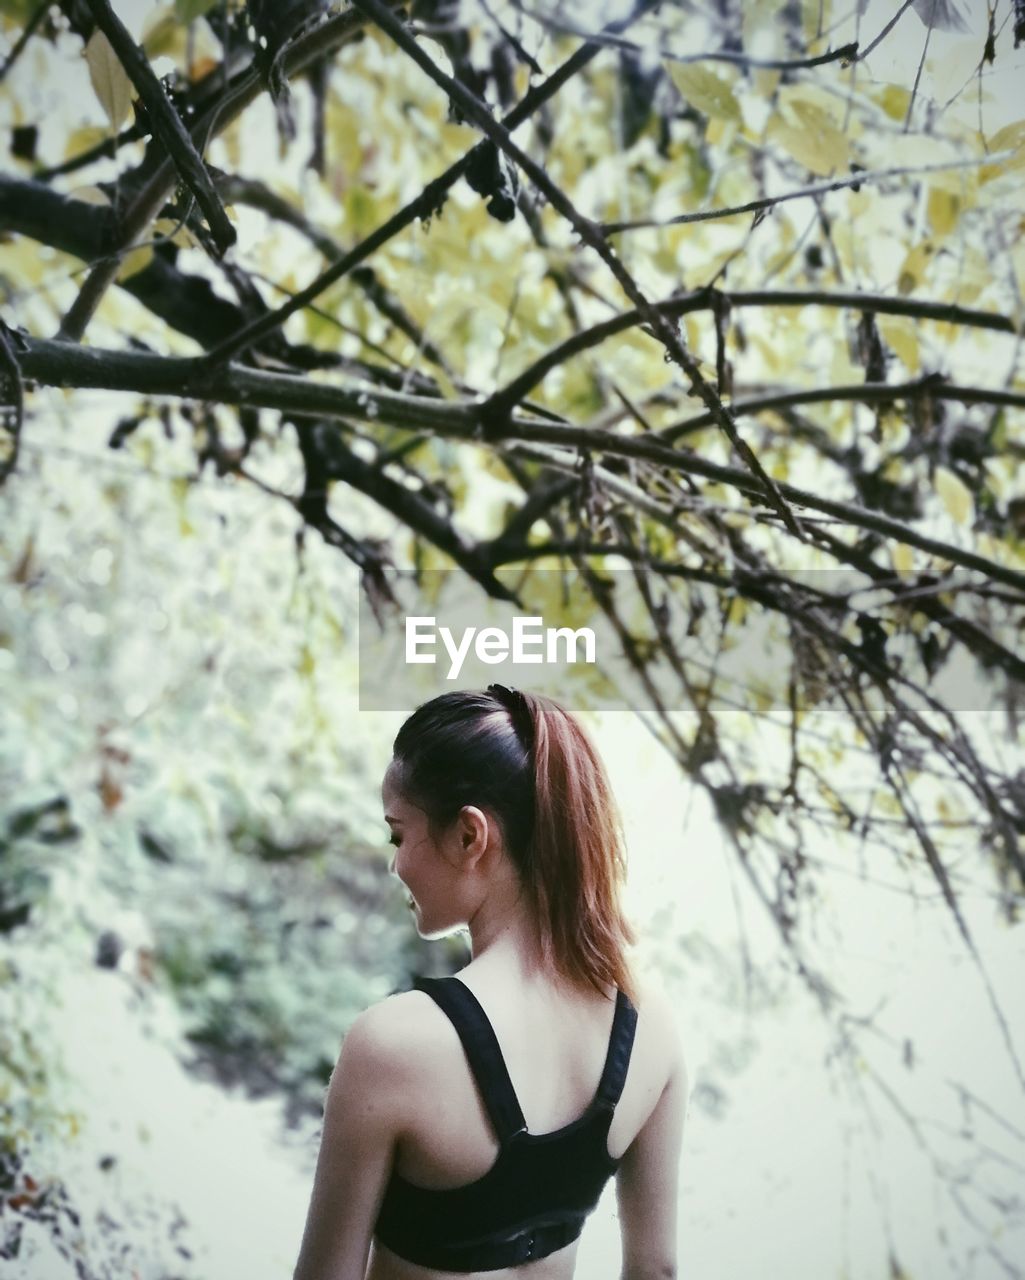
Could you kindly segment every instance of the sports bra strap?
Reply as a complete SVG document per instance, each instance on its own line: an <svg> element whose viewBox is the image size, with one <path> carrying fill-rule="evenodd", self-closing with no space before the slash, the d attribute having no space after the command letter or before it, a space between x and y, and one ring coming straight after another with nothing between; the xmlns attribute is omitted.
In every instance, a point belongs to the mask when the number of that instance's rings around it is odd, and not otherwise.
<svg viewBox="0 0 1025 1280"><path fill-rule="evenodd" d="M457 1030L471 1069L500 1143L504 1144L515 1134L526 1130L526 1123L492 1024L473 992L456 975L445 978L416 977L413 985L432 997L447 1015ZM637 1020L637 1011L625 993L619 989L607 1053L594 1104L614 1111L623 1089L631 1055Z"/></svg>
<svg viewBox="0 0 1025 1280"><path fill-rule="evenodd" d="M597 1102L614 1109L622 1093L632 1050L637 1020L637 1011L626 994L620 988L617 992L617 998L608 1050L596 1097Z"/></svg>
<svg viewBox="0 0 1025 1280"><path fill-rule="evenodd" d="M457 1030L470 1066L499 1140L503 1145L516 1133L526 1129L526 1124L493 1028L482 1007L469 987L455 976L445 978L417 977L413 985L432 997L447 1015Z"/></svg>

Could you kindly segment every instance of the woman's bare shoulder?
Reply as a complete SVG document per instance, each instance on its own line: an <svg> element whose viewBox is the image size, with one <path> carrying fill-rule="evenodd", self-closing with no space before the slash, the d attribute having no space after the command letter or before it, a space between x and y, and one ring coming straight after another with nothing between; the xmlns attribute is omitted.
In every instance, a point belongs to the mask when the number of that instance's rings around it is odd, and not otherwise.
<svg viewBox="0 0 1025 1280"><path fill-rule="evenodd" d="M639 1025L650 1044L657 1045L659 1054L664 1054L667 1068L670 1074L682 1073L686 1080L683 1042L680 1027L680 1014L679 1001L673 996L662 978L649 972L635 977L639 1000Z"/></svg>
<svg viewBox="0 0 1025 1280"><path fill-rule="evenodd" d="M417 1063L423 1064L423 1055L447 1041L446 1030L451 1026L430 996L418 989L394 992L365 1009L358 1017L352 1027L360 1026L363 1035L372 1037L381 1047L382 1052L395 1056L408 1064Z"/></svg>

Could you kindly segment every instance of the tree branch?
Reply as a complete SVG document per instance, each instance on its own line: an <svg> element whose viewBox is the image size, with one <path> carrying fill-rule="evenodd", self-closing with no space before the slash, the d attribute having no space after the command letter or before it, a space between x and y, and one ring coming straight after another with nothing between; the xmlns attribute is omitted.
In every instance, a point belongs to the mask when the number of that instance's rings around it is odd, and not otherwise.
<svg viewBox="0 0 1025 1280"><path fill-rule="evenodd" d="M183 182L194 195L205 216L219 255L223 255L236 241L236 232L225 211L209 173L178 113L168 99L144 52L135 42L107 0L87 0L97 25L106 37L143 102L154 134L167 150Z"/></svg>
<svg viewBox="0 0 1025 1280"><path fill-rule="evenodd" d="M28 20L6 59L0 67L0 83L6 77L45 18L52 4L52 0L41 0Z"/></svg>
<svg viewBox="0 0 1025 1280"><path fill-rule="evenodd" d="M209 353L211 361L225 361L248 348L307 304L418 218L430 217L442 206L446 193L479 155L484 144L478 143L448 169L429 183L419 195L358 245L354 247L288 302L266 317L234 334ZM505 127L512 130L525 120L600 51L599 45L585 45L579 49L555 72L540 85L530 90L523 99L505 118ZM622 28L628 20L610 24L611 28Z"/></svg>
<svg viewBox="0 0 1025 1280"><path fill-rule="evenodd" d="M879 170L861 170L851 176L817 184L776 196L758 198L738 205L683 214L665 219L641 219L599 224L601 231L608 235L639 229L696 223L764 210L792 200L818 197L829 192L851 187L857 190L864 184L899 176L909 176L953 169L973 168L1003 161L1015 154L1013 147L1001 152L965 160Z"/></svg>
<svg viewBox="0 0 1025 1280"><path fill-rule="evenodd" d="M335 430L318 445L322 462L320 470L325 479L342 481L371 498L379 506L388 511L414 532L425 538L444 552L493 598L518 602L518 597L494 576L493 567L480 548L467 541L451 522L442 517L421 495L386 475L380 465L375 465L359 457ZM310 435L319 424L299 421L296 428Z"/></svg>
<svg viewBox="0 0 1025 1280"><path fill-rule="evenodd" d="M799 70L851 59L857 55L858 47L857 42L852 42L823 54L794 59L764 58L727 50L707 50L685 54L677 53L662 46L643 45L628 39L608 34L591 32L579 26L532 10L517 0L516 7L540 25L557 33L572 35L607 46L650 57L654 55L661 59L683 64L707 61L718 61L746 68L757 68L786 70Z"/></svg>
<svg viewBox="0 0 1025 1280"><path fill-rule="evenodd" d="M764 470L749 446L738 434L732 416L700 373L698 361L691 356L659 311L651 305L632 277L619 260L595 223L581 215L559 186L551 181L545 171L513 141L507 128L493 119L486 105L461 83L446 74L418 44L381 0L352 0L355 5L374 19L428 76L438 84L502 151L518 164L559 213L568 221L584 242L598 253L624 291L650 325L672 358L690 378L694 391L703 399L735 449L761 484L770 504L777 510L790 532L797 538L804 537L799 522L789 509L774 481ZM485 405L485 421L489 433L496 429L495 405L493 399Z"/></svg>
<svg viewBox="0 0 1025 1280"><path fill-rule="evenodd" d="M1025 392L1006 391L998 388L973 387L946 383L942 374L934 372L904 383L861 383L819 388L810 388L731 401L731 409L738 417L766 410L778 410L792 405L836 401L854 401L866 403L887 402L922 397L971 403L996 404L1025 408ZM712 414L703 413L660 429L655 434L661 439L670 442L713 424Z"/></svg>
<svg viewBox="0 0 1025 1280"><path fill-rule="evenodd" d="M782 289L734 290L728 291L703 288L677 295L653 305L669 319L714 308L717 294L731 310L746 307L804 306L815 305L906 316L977 327L1010 334L1018 332L1011 318L992 312L975 310L955 304L893 297L856 291L834 291ZM505 410L518 403L555 367L616 335L640 324L644 317L639 309L632 309L572 335L541 356L490 398L495 406Z"/></svg>
<svg viewBox="0 0 1025 1280"><path fill-rule="evenodd" d="M302 212L264 183L230 174L218 178L218 186L229 201L261 210L270 217L291 226L310 241L327 260L336 261L344 257L346 250L331 236L311 223ZM451 378L452 372L442 351L425 338L401 304L380 282L370 266L353 270L350 275L381 314L410 339L429 361L439 367Z"/></svg>
<svg viewBox="0 0 1025 1280"><path fill-rule="evenodd" d="M0 231L24 235L90 263L102 257L114 234L115 226L111 209L69 198L38 182L13 178L0 174ZM242 307L217 294L207 278L182 272L172 263L169 252L159 245L149 263L140 271L116 283L174 329L198 342L205 349L215 344L225 332L236 329L253 318ZM270 356L304 370L341 364L336 353L321 351L307 344L291 344L280 334L274 334L262 349Z"/></svg>
<svg viewBox="0 0 1025 1280"><path fill-rule="evenodd" d="M0 487L15 469L17 464L24 414L24 389L20 366L13 345L19 340L0 317L0 417L4 418L3 425L11 439L6 456L0 459Z"/></svg>
<svg viewBox="0 0 1025 1280"><path fill-rule="evenodd" d="M204 357L183 358L114 351L26 337L24 351L18 355L23 377L48 385L87 387L201 399L323 417L365 420L477 443L481 440L483 403L443 401L375 389L341 387L289 374L268 372L235 365L212 369ZM623 457L642 458L677 472L701 476L735 488L756 499L764 496L761 485L744 469L723 465L644 435L630 435L526 418L511 418L504 436L509 444L535 442ZM780 482L780 489L789 502L835 516L849 524L896 539L947 562L978 571L1019 590L1025 590L1025 573L925 535L889 516Z"/></svg>
<svg viewBox="0 0 1025 1280"><path fill-rule="evenodd" d="M84 286L91 312L85 316L85 303L77 323L83 336L87 325L107 290L116 278L121 259L138 241L163 207L174 186L174 164L166 157L157 166L134 198L119 227L113 251L94 266ZM282 56L281 65L283 75L287 78L298 74L314 62L353 38L363 27L363 17L351 9L295 39ZM250 68L226 92L211 103L209 110L196 121L190 131L194 138L207 137L226 127L266 88L265 80L258 70Z"/></svg>

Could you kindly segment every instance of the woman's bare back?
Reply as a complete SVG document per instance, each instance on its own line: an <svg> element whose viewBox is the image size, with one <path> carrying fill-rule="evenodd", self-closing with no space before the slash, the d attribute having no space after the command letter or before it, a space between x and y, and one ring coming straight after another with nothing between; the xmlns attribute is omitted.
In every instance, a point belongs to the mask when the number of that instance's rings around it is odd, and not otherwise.
<svg viewBox="0 0 1025 1280"><path fill-rule="evenodd" d="M493 1026L530 1134L550 1133L580 1118L595 1096L608 1048L614 1010L614 988L606 995L561 991L548 984L511 981L497 971L472 962L457 975L476 996ZM399 1139L394 1167L401 1177L424 1188L441 1189L460 1187L483 1177L495 1162L500 1148L453 1024L427 994L415 990L392 998L403 1002L418 1048L419 1077L413 1127ZM608 1150L614 1160L622 1157L652 1114L672 1070L672 1032L665 999L642 992L626 1082L609 1131ZM532 1280L568 1280L572 1276L578 1241L546 1257L517 1267L479 1273L479 1280L503 1280L528 1273ZM431 1280L451 1275L408 1262L374 1241L366 1280Z"/></svg>

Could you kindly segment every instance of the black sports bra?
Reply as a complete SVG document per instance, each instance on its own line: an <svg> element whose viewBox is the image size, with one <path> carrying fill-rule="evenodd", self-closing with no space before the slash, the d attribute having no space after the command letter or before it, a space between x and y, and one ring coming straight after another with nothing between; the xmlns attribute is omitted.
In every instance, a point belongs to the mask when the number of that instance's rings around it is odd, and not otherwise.
<svg viewBox="0 0 1025 1280"><path fill-rule="evenodd" d="M458 1272L501 1269L546 1256L575 1240L619 1162L608 1155L607 1140L611 1120L624 1085L638 1014L626 994L618 990L610 1042L598 1090L582 1116L554 1132L529 1134L491 1022L469 987L455 976L447 978L417 978L413 985L432 997L454 1024L501 1146L494 1164L481 1178L458 1188L440 1190L421 1188L392 1171L375 1227L375 1238L402 1258L428 1267Z"/></svg>

